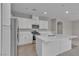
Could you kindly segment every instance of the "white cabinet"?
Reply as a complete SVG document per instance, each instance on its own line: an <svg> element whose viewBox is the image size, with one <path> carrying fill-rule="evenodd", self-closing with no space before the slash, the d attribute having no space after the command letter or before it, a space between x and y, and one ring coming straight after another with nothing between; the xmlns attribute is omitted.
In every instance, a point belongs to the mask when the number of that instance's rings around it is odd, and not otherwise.
<svg viewBox="0 0 79 59"><path fill-rule="evenodd" d="M30 19L22 18L18 18L19 24L19 28L27 29L31 29L32 27L32 20Z"/></svg>
<svg viewBox="0 0 79 59"><path fill-rule="evenodd" d="M63 38L59 37L61 38L57 37L59 38L55 38L51 37L53 38L47 37L45 35L45 38L40 36L36 36L37 40L36 41L36 51L38 56L54 56L59 55L59 54L67 51L71 49L71 40L68 40L70 39L65 37ZM46 39L47 38L49 39Z"/></svg>
<svg viewBox="0 0 79 59"><path fill-rule="evenodd" d="M32 24L39 25L39 29L48 29L48 20L42 20L36 19L38 20L32 19L22 18L18 17L19 24L19 28L24 29L32 29Z"/></svg>
<svg viewBox="0 0 79 59"><path fill-rule="evenodd" d="M48 29L48 20L38 20L40 19L34 20L33 18L32 23L32 24L39 25L39 29Z"/></svg>
<svg viewBox="0 0 79 59"><path fill-rule="evenodd" d="M32 19L32 24L40 25L39 24L40 20L38 19Z"/></svg>
<svg viewBox="0 0 79 59"><path fill-rule="evenodd" d="M48 29L48 21L46 20L40 20L39 23L39 27L40 25L39 29Z"/></svg>
<svg viewBox="0 0 79 59"><path fill-rule="evenodd" d="M60 41L61 46L60 47L60 52L61 52L65 51L70 50L72 43L71 45L71 40L69 40L66 38L64 38L64 39Z"/></svg>
<svg viewBox="0 0 79 59"><path fill-rule="evenodd" d="M22 45L32 43L32 36L31 32L20 32L19 35L19 44L17 45Z"/></svg>

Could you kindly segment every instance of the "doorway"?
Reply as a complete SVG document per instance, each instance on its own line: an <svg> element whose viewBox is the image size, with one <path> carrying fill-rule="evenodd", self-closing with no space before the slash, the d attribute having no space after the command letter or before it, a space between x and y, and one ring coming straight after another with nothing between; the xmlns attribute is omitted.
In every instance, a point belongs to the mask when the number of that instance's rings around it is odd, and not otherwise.
<svg viewBox="0 0 79 59"><path fill-rule="evenodd" d="M63 34L63 23L59 21L57 24L57 34Z"/></svg>

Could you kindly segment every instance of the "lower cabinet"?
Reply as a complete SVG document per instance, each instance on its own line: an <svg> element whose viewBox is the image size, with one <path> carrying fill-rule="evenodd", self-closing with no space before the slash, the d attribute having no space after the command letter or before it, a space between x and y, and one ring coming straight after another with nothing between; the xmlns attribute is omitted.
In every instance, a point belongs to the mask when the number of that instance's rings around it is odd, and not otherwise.
<svg viewBox="0 0 79 59"><path fill-rule="evenodd" d="M21 45L28 44L32 43L32 39L33 40L31 32L19 32L19 36L18 45Z"/></svg>
<svg viewBox="0 0 79 59"><path fill-rule="evenodd" d="M67 51L71 49L71 44L72 46L71 41L69 38L63 38L65 39L60 39L59 42L59 46L60 44L59 49L60 50L58 50L60 54Z"/></svg>
<svg viewBox="0 0 79 59"><path fill-rule="evenodd" d="M45 39L43 38L40 37L42 36L38 37L35 38L37 38L36 43L36 51L38 56L55 56L67 51L71 49L71 40L68 38L62 38L58 39L60 38L56 39L52 38L52 40L49 39L49 41L45 41Z"/></svg>

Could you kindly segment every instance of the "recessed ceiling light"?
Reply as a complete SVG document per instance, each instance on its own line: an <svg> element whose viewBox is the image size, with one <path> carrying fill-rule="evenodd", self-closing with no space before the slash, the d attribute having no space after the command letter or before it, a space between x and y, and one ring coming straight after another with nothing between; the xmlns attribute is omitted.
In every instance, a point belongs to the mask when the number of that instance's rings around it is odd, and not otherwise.
<svg viewBox="0 0 79 59"><path fill-rule="evenodd" d="M47 12L42 12L45 14L47 14Z"/></svg>
<svg viewBox="0 0 79 59"><path fill-rule="evenodd" d="M65 11L66 14L70 13L68 12L70 11Z"/></svg>
<svg viewBox="0 0 79 59"><path fill-rule="evenodd" d="M32 11L37 11L37 9L33 8Z"/></svg>

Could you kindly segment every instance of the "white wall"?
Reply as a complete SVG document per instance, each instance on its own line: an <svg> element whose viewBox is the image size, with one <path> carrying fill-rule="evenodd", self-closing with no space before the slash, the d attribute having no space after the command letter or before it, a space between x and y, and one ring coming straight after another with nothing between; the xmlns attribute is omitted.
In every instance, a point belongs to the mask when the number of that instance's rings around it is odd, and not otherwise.
<svg viewBox="0 0 79 59"><path fill-rule="evenodd" d="M77 35L79 38L79 20L77 21L73 21L72 24L72 33L73 35Z"/></svg>
<svg viewBox="0 0 79 59"><path fill-rule="evenodd" d="M10 31L10 21L11 13L11 9L9 8L11 8L9 3L2 3L2 17L1 15L2 19L2 55L5 56L7 55L8 57L10 54L10 46L11 44L10 43L11 38L10 34L11 36Z"/></svg>
<svg viewBox="0 0 79 59"><path fill-rule="evenodd" d="M53 19L51 20L53 21L49 20L49 27L48 27L50 31L58 33L57 32L57 22L61 21L63 24L63 34L67 35L71 35L72 33L72 22L60 19Z"/></svg>
<svg viewBox="0 0 79 59"><path fill-rule="evenodd" d="M1 54L1 2L0 4L0 56Z"/></svg>
<svg viewBox="0 0 79 59"><path fill-rule="evenodd" d="M67 35L71 35L72 33L72 22L71 21L58 19L57 23L58 21L62 21L63 23L63 34Z"/></svg>
<svg viewBox="0 0 79 59"><path fill-rule="evenodd" d="M63 33L68 35L72 35L72 22L70 21L65 21L64 19L63 23L64 21L64 27L63 25L64 29L63 27Z"/></svg>
<svg viewBox="0 0 79 59"><path fill-rule="evenodd" d="M54 33L56 33L56 19L49 19L48 22L48 30Z"/></svg>

